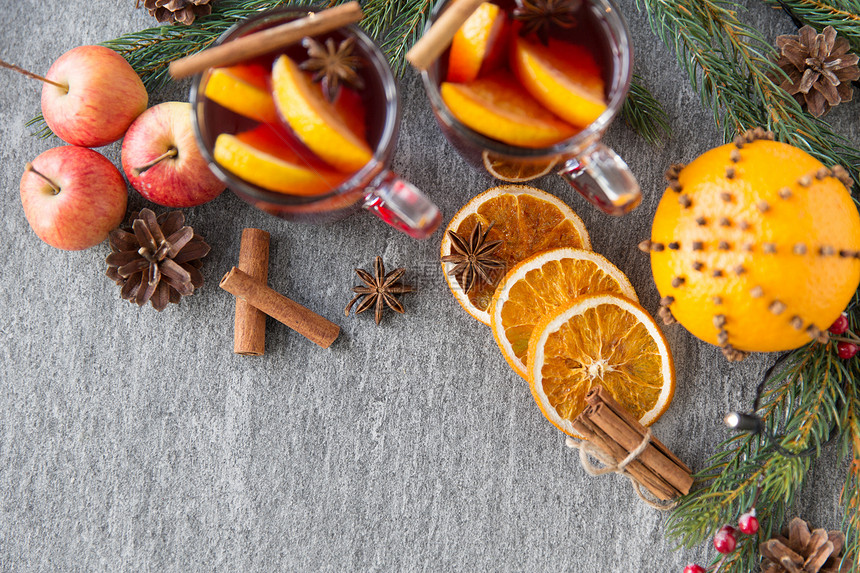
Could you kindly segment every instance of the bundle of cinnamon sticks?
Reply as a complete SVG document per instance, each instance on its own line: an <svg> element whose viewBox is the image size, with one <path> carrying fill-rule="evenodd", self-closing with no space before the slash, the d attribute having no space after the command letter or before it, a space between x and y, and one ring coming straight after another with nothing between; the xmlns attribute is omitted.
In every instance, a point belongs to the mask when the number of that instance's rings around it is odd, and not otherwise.
<svg viewBox="0 0 860 573"><path fill-rule="evenodd" d="M587 407L573 422L574 429L586 440L601 450L617 465L642 444L647 432L646 428L642 425L601 386L595 386L586 396ZM647 445L637 457L626 465L626 471L638 482L661 501L667 501L689 493L693 480L690 469L661 442L654 437L650 437Z"/></svg>

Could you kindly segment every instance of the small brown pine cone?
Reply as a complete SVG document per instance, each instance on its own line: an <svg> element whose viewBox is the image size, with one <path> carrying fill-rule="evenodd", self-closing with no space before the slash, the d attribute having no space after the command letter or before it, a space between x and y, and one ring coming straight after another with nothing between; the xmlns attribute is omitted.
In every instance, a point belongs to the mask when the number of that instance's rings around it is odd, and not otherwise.
<svg viewBox="0 0 860 573"><path fill-rule="evenodd" d="M187 25L192 24L197 17L209 15L212 10L211 2L215 0L145 0L144 5L150 15L156 18L159 23L179 23Z"/></svg>
<svg viewBox="0 0 860 573"><path fill-rule="evenodd" d="M199 270L202 265L201 259L209 253L211 247L190 227L184 225L184 216L181 211L175 211L157 216L149 209L132 214L130 227L116 229L109 234L111 253L106 260L108 265L107 276L122 286L121 297L142 306L149 302L156 310L161 311L170 303L178 303L182 297L190 295L203 284L203 277Z"/></svg>
<svg viewBox="0 0 860 573"><path fill-rule="evenodd" d="M846 38L837 36L835 29L829 25L819 35L811 26L803 26L797 36L785 35L777 37L776 45L780 52L780 57L776 63L789 77L781 82L781 87L786 90L814 116L820 117L841 102L851 101L853 94L851 82L860 79L859 56L850 52L850 44Z"/></svg>
<svg viewBox="0 0 860 573"><path fill-rule="evenodd" d="M841 556L845 541L845 535L839 531L828 532L823 529L810 530L808 524L800 518L793 518L783 536L777 536L761 544L759 550L763 558L761 569L762 573L847 573L852 570L849 563L840 566Z"/></svg>

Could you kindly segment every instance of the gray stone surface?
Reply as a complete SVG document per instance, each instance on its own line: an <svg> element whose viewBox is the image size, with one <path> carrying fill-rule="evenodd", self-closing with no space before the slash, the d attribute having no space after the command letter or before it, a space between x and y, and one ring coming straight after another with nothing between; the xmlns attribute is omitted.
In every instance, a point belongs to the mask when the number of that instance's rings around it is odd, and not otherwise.
<svg viewBox="0 0 860 573"><path fill-rule="evenodd" d="M640 504L622 477L589 478L559 432L540 415L525 383L508 369L488 330L463 313L449 293L438 267L439 234L422 243L406 238L365 214L322 228L286 223L255 211L228 192L205 206L186 210L187 220L212 243L202 291L161 313L120 301L118 288L103 275L107 244L76 254L56 250L36 239L23 216L17 186L25 162L60 142L32 138L23 123L39 111L39 85L4 71L0 93L0 188L2 195L0 280L0 571L551 571L678 572L688 560L707 561L714 551L704 546L676 553L664 534L667 517ZM647 261L634 246L648 231L668 163L688 160L719 142L719 132L673 59L654 37L632 0L620 2L634 34L638 71L670 112L676 137L663 148L650 148L619 121L606 139L627 159L647 193L637 212L619 220L597 213L553 177L537 183L568 201L584 218L596 248L629 275L645 306L654 313L658 302ZM774 358L756 355L741 365L728 365L716 350L677 328L665 330L676 359L678 382L674 404L654 428L657 434L696 469L727 434L720 421L724 412L749 404L757 379ZM269 284L343 326L343 334L330 350L321 350L276 322L268 322L266 356L246 359L232 354L233 298L217 287L218 279L237 261L241 228L260 227L273 234ZM148 27L153 21L130 0L2 1L6 23L0 36L0 57L43 73L63 51ZM404 121L394 167L436 200L448 217L470 197L495 183L470 169L442 139L416 77L410 72L402 82ZM377 253L390 265L406 266L418 293L404 297L407 315L386 318L377 328L369 315L343 318L355 267L368 267ZM844 469L832 453L814 469L812 485L797 512L822 525L838 526L838 492ZM770 37L792 29L785 17L751 0L749 17ZM855 104L830 116L856 143L860 138ZM152 102L186 98L185 85L150 96ZM101 150L114 162L120 160L117 143ZM129 207L140 208L145 202L132 190Z"/></svg>

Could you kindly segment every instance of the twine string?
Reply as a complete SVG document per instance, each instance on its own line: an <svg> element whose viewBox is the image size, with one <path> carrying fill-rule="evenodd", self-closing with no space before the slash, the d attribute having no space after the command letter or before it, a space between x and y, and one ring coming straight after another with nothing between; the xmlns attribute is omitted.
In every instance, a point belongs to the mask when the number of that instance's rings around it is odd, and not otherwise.
<svg viewBox="0 0 860 573"><path fill-rule="evenodd" d="M626 470L627 466L639 457L650 444L652 436L650 428L646 428L642 441L622 460L616 463L610 455L588 441L578 441L568 436L565 443L568 447L579 450L581 464L586 473L593 476L598 476L613 473L625 476L630 479L632 488L642 502L655 509L665 511L672 509L677 505L678 501L663 501L656 499L649 491L647 497L642 489L641 484ZM590 458L594 458L601 463L602 467L592 463Z"/></svg>

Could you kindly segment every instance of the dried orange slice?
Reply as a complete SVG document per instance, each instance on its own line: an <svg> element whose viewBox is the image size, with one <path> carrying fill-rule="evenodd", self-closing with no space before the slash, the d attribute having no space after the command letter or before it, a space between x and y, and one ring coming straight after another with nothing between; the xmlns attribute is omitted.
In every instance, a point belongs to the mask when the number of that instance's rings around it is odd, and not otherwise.
<svg viewBox="0 0 860 573"><path fill-rule="evenodd" d="M599 67L590 53L583 47L553 40L546 46L518 37L514 40L511 59L511 66L520 82L529 94L551 111L572 125L584 127L590 124L606 110L604 84Z"/></svg>
<svg viewBox="0 0 860 573"><path fill-rule="evenodd" d="M494 177L503 181L514 183L526 182L540 177L550 173L558 162L558 157L547 160L529 161L518 160L513 161L485 150L482 154L483 164L488 173Z"/></svg>
<svg viewBox="0 0 860 573"><path fill-rule="evenodd" d="M261 125L254 129L237 135L220 134L216 140L213 155L216 161L222 166L244 180L268 190L297 195L313 195L326 192L340 185L349 175L318 165L309 162L291 146L289 141L284 141L278 132L266 125Z"/></svg>
<svg viewBox="0 0 860 573"><path fill-rule="evenodd" d="M527 361L529 381L534 398L544 415L563 432L576 436L572 423L585 407L585 395L595 385L600 384L644 425L650 425L662 415L673 398L675 383L673 360L666 340L651 316L639 305L622 297L609 294L596 294L582 297L546 316L536 325L530 341Z"/></svg>
<svg viewBox="0 0 860 573"><path fill-rule="evenodd" d="M313 86L309 77L287 56L283 55L278 58L273 66L272 83L275 103L281 114L299 138L317 155L327 163L342 171L350 173L355 172L369 162L374 154L367 143L356 135L332 105L322 97L321 91Z"/></svg>
<svg viewBox="0 0 860 573"><path fill-rule="evenodd" d="M527 380L526 362L529 340L536 325L543 317L568 304L576 298L587 294L606 293L619 294L638 302L638 298L627 277L614 265L602 256L593 252L569 247L553 249L533 256L521 262L510 270L497 287L490 310L491 324L496 341L509 365L521 376Z"/></svg>
<svg viewBox="0 0 860 573"><path fill-rule="evenodd" d="M278 116L268 83L269 72L261 65L246 64L229 67L216 68L209 74L203 94L209 99L234 112L249 118L266 123L275 123L279 121Z"/></svg>
<svg viewBox="0 0 860 573"><path fill-rule="evenodd" d="M545 108L524 89L509 72L500 71L463 84L445 82L440 85L440 93L444 102L454 116L466 126L483 135L511 145L532 148L546 147L572 137L578 130L555 116Z"/></svg>
<svg viewBox="0 0 860 573"><path fill-rule="evenodd" d="M489 2L483 2L470 16L454 35L450 48L447 81L454 82L467 82L476 79L482 68L491 68L503 58L506 34L503 33L507 17L500 7Z"/></svg>
<svg viewBox="0 0 860 573"><path fill-rule="evenodd" d="M447 231L452 231L467 239L479 222L484 230L493 224L486 241L502 240L500 247L493 252L493 256L501 259L506 265L498 274L491 277L497 282L510 267L539 252L562 246L591 249L590 238L582 221L570 207L553 195L531 187L520 185L505 185L492 188L469 201L451 220L442 239L441 252L442 257L452 254L452 243ZM484 324L490 325L489 309L495 289L495 284L478 283L467 295L457 279L447 274L454 264L443 262L443 272L453 294L468 313Z"/></svg>

